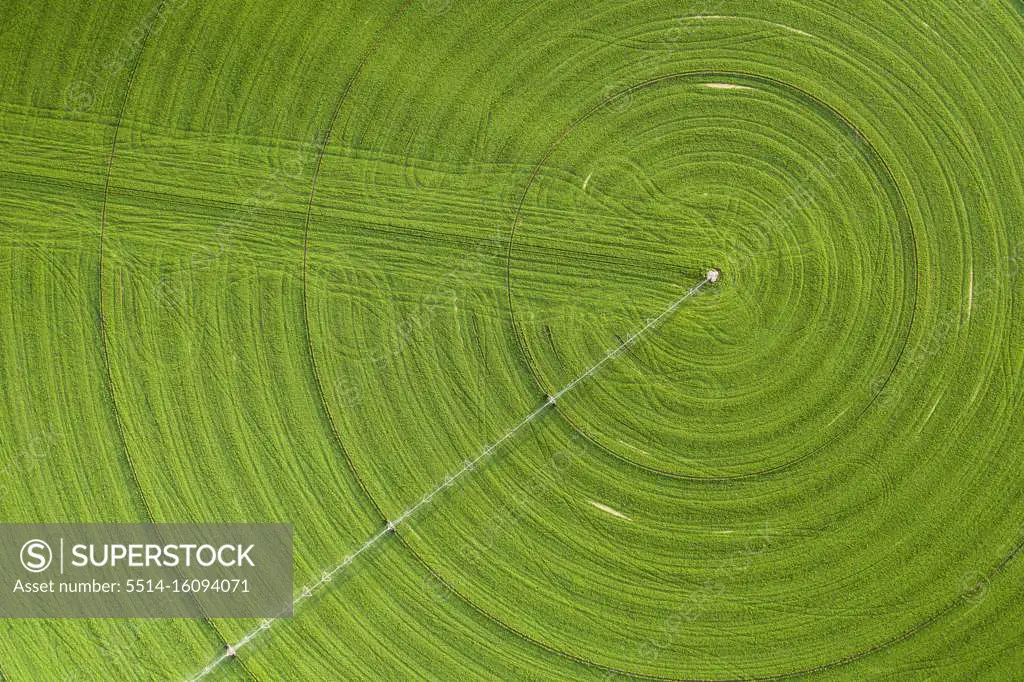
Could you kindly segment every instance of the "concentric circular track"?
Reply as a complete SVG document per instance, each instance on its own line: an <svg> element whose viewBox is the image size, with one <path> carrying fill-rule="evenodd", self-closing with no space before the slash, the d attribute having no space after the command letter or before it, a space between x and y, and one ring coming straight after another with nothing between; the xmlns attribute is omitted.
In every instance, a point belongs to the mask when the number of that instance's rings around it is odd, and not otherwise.
<svg viewBox="0 0 1024 682"><path fill-rule="evenodd" d="M12 320L0 362L13 379L4 439L54 407L81 457L59 477L72 499L96 499L121 481L128 491L96 514L137 507L150 518L294 522L297 582L324 588L240 652L241 669L219 650L214 673L262 679L350 670L355 675L685 680L863 679L879 675L1001 679L1020 668L1024 476L1024 337L1019 270L1024 258L1024 22L1018 5L998 2L964 8L935 0L842 7L821 0L686 7L660 0L595 3L509 3L394 0L385 7L237 6L166 2L116 22L119 5L14 11L20 61L0 89L6 219L0 249L12 285L0 304ZM246 637L252 623L221 621L177 630L156 625L116 661L90 657L87 670L115 677L148 660L165 674L207 648ZM39 632L14 626L0 647L3 675L32 676L43 654L19 647ZM714 268L721 276L608 363L590 369ZM18 375L58 344L85 347L90 358L63 362L58 382ZM99 303L81 316L81 339L68 332L69 282L98 280ZM40 510L41 497L3 489L20 516ZM107 408L67 407L66 395L81 395ZM43 483L53 460L19 478ZM180 636L182 651L156 651ZM178 286L168 306L162 283Z"/></svg>
<svg viewBox="0 0 1024 682"><path fill-rule="evenodd" d="M885 410L884 400L893 390L893 380L916 360L907 354L922 332L914 323L918 310L918 292L921 285L919 247L913 218L905 194L914 191L886 159L887 154L873 141L876 131L868 132L832 104L811 93L806 86L788 82L782 78L734 69L716 70L699 69L661 74L620 90L589 108L558 135L533 168L519 196L504 257L504 294L512 314L510 321L517 348L538 390L534 395L554 392L587 366L586 361L601 357L601 351L614 344L617 337L607 327L581 330L585 336L568 334L565 342L578 348L583 358L574 363L564 362L558 351L547 347L539 351L541 337L559 339L550 329L530 337L524 330L520 309L516 302L516 267L521 268L524 277L549 277L545 284L560 302L580 295L582 287L574 285L571 274L563 281L558 280L561 266L567 269L580 265L615 268L625 265L639 269L644 274L632 290L622 283L623 299L641 302L616 320L618 332L624 334L642 324L645 316L664 308L658 303L670 300L683 282L702 273L705 268L720 264L712 256L722 257L721 248L717 253L707 247L688 253L685 245L680 249L681 255L660 253L650 260L650 268L644 258L612 253L584 253L581 259L572 258L576 244L559 236L536 236L525 248L525 256L517 250L524 248L521 235L524 212L533 211L536 215L534 222L540 230L564 218L557 203L569 195L557 183L563 183L568 167L570 181L583 183L584 191L592 176L581 171L570 162L549 163L568 139L593 116L603 113L621 114L623 110L615 105L628 98L627 111L638 106L638 101L646 91L674 84L702 85L712 90L782 89L795 93L807 108L828 119L848 134L847 140L860 155L856 161L870 169L864 176L874 180L869 196L887 202L886 207L873 217L860 216L862 223L840 222L832 227L849 230L866 225L887 228L866 236L850 233L865 239L880 234L884 238L871 244L872 248L894 248L896 256L863 264L855 291L864 296L865 303L853 307L860 315L851 321L867 339L867 345L850 350L850 358L871 357L875 352L884 356L884 361L859 377L855 402L844 409L818 415L819 422L803 425L798 440L806 446L794 453L790 447L790 457L768 462L756 461L746 470L693 474L645 463L608 445L607 438L593 435L588 421L597 410L583 410L571 402L566 406L559 404L558 411L577 434L583 436L598 450L610 454L629 467L683 484L724 483L747 486L760 482L776 485L794 475L797 464L818 464L813 455L828 454L834 458L839 446L865 428L864 417L870 413L876 416ZM940 608L896 633L829 662L794 668L786 672L752 675L756 679L775 679L831 670L892 647L931 625L967 601L965 591L957 593ZM464 572L452 569L450 562L435 559L431 571L463 599L510 631L532 641L543 641L513 624L507 612L484 605L487 601L474 596L473 590L454 588L456 584L468 580ZM604 664L592 657L575 654L563 645L544 643L544 647L601 669L617 670L622 674L665 679L705 679L700 676L653 675L637 670L626 672L623 668ZM679 325L713 324L715 315L729 315L728 311L708 304L692 315L681 313ZM379 475L380 466L361 464L361 457L357 456L350 461L361 480L372 480ZM743 282L740 270L725 266L726 278L722 287L726 289L754 283L754 279ZM896 310L887 310L899 322L895 324L863 312L862 307L872 305L885 312L888 304ZM850 244L837 245L838 241L826 253L834 258L865 256L856 250L843 252ZM594 382L596 392L607 392L609 384L616 388L615 377L604 376ZM677 281L664 281L659 279L667 264L658 262L659 258L669 263L667 267L679 276ZM649 361L639 372L641 380L657 374L657 366ZM656 192L665 193L664 177L660 176L647 184ZM579 216L581 203L569 201L576 213L568 217L579 222L593 217ZM544 300L545 290L534 287L523 297ZM607 234L599 229L592 234L599 246L606 246ZM843 311L837 299L826 303L833 314L840 316ZM781 355L772 366L782 368L796 356ZM797 148L802 140L799 132L789 134L791 144ZM579 325L580 317L569 314L559 321ZM1015 545L999 564L1000 567L1020 549ZM602 197L609 203L623 202L622 195ZM371 498L382 499L379 485L378 492L368 488L367 493ZM597 344L586 342L586 333L600 338ZM836 429L826 429L844 414L845 418ZM447 565L451 578L442 578L442 563ZM820 332L816 337L827 343L834 339ZM537 357L545 352L550 353L545 366ZM558 361L561 371L551 371L553 358ZM554 188L538 189L542 179ZM594 303L580 298L579 308ZM1000 568L991 568L987 576L996 576ZM430 184L417 178L417 189ZM756 297L761 291L749 290L744 294ZM643 216L642 211L631 210L629 216ZM530 200L556 203L529 205ZM880 338L872 333L879 329L885 330ZM616 298L608 297L605 301L614 306ZM793 403L800 402L800 395L792 395ZM849 378L840 373L836 380L843 381ZM379 171L372 173L373 177L387 175ZM578 242L587 244L587 233ZM800 225L801 229L814 228L810 225ZM801 189L791 185L788 189L792 191ZM531 320L544 317L533 314ZM419 486L424 489L428 477ZM668 334L680 333L677 328ZM642 360L635 360L635 364L642 365Z"/></svg>
<svg viewBox="0 0 1024 682"><path fill-rule="evenodd" d="M721 475L693 475L635 461L608 444L608 439L595 438L579 423L587 417L578 417L575 410L567 410L560 405L559 412L584 437L605 452L635 464L653 473L672 478L714 482L745 479L780 473L822 451L852 431L862 415L872 407L879 396L883 394L905 351L914 317L918 279L917 246L903 196L891 171L865 136L839 113L809 93L776 80L763 78L748 73L730 72L691 72L665 75L637 84L613 95L590 110L570 126L534 169L531 179L517 207L506 253L506 277L508 302L517 341L535 382L542 394L554 393L570 378L579 372L581 366L553 368L546 377L530 347L517 316L513 292L513 265L517 231L523 218L524 204L532 192L536 192L534 184L544 166L562 143L579 127L597 113L615 107L616 102L624 98L634 98L646 89L680 82L698 87L712 85L714 89L748 88L758 85L792 89L818 109L826 111L843 125L872 163L880 169L885 186L879 190L894 198L893 206L898 228L895 238L907 246L906 263L891 263L897 270L906 267L905 288L899 295L908 302L909 312L899 332L883 340L895 348L886 366L881 367L866 381L862 381L865 395L861 405L853 406L852 415L838 430L829 431L817 424L806 434L800 433L805 449L794 451L789 442L777 444L786 451L777 461L766 465L761 460L755 464L755 470ZM736 255L724 255L702 244L700 248L688 252L689 246L684 244L674 274L684 282L686 277L695 278L717 262L715 257L744 266L743 259L752 253L747 249ZM640 297L665 300L672 293L664 294L665 285L679 287L681 283L670 281L648 289L622 292L621 299L630 300L630 293L641 299L638 309L624 327L619 320L620 334L627 334L631 328L642 326L646 314L654 314L659 307ZM641 382L672 372L673 368L648 365L640 368ZM553 267L551 263L520 260L519 267L527 278L533 272ZM693 406L672 412L674 417L685 419L693 413L711 409L704 401ZM671 245L643 240L623 247L629 250L663 249ZM770 366L781 367L787 363L786 348L780 348L776 356L760 360ZM557 282L560 291L579 293L583 282ZM794 401L804 402L807 392L798 383L788 395ZM639 270L645 267L644 258L618 260L617 267L624 262ZM806 192L808 188L790 187L790 194L781 199L783 203ZM642 413L646 410L641 401L624 400L630 410ZM741 411L734 404L725 409L719 409L712 419L720 419L730 411ZM881 266L877 266L869 272L869 281L880 281ZM616 337L605 329L601 343L614 344ZM563 249L558 252L555 268L560 266L567 254ZM872 320L856 320L865 329L879 322ZM581 315L569 311L569 324L576 324ZM615 377L602 376L602 388L615 381ZM601 279L614 277L616 273L611 271L595 275ZM695 345L703 343L703 339L688 337L688 341ZM578 337L571 337L570 342L585 346ZM762 380L755 375L746 379L756 383ZM769 422L767 415L759 413L758 418ZM646 408L647 412L657 414L654 406ZM553 238L539 237L541 241L552 242ZM634 431L643 430L643 425L636 425ZM720 314L721 310L713 309L710 314ZM592 351L586 347L581 349L584 354ZM676 451L687 450L677 444ZM581 367L586 367L588 360L584 359ZM729 447L743 447L730 442ZM735 281L737 272L733 271L731 275ZM564 353L554 353L560 359ZM838 146L835 153L841 153ZM535 333L534 338L541 342Z"/></svg>

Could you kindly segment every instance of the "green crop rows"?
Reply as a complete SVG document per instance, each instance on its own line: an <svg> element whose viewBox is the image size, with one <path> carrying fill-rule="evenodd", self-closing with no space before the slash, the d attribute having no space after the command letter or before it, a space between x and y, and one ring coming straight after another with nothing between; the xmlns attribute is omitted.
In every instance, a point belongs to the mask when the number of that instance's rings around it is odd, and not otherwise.
<svg viewBox="0 0 1024 682"><path fill-rule="evenodd" d="M368 3L11 2L0 9L0 522L281 522L295 524L295 589L298 594L663 311L716 267L722 275L513 435L284 618L214 667L207 679L802 679L1001 680L1024 676L1024 11L1011 1L519 2L420 0ZM259 624L251 620L0 620L0 680L190 679Z"/></svg>

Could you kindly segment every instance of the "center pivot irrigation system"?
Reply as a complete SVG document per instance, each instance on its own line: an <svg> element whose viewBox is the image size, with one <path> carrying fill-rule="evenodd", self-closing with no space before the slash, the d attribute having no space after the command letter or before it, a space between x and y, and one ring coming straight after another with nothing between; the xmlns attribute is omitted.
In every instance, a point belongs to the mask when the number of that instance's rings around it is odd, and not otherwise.
<svg viewBox="0 0 1024 682"><path fill-rule="evenodd" d="M463 466L426 494L414 505L386 524L385 528L369 538L356 550L330 569L324 572L318 581L303 588L294 599L290 608L283 609L280 616L264 620L233 645L227 645L223 654L216 658L192 678L192 682L205 678L226 661L237 656L238 651L245 647L270 628L274 622L328 585L361 555L406 522L440 492L453 486L459 479L472 470L525 427L550 408L554 407L559 399L596 374L598 370L663 322L680 308L683 303L701 291L706 285L719 282L720 272L716 269L709 269L702 280L691 287L656 316L647 320L645 324L626 338L622 343L610 350L597 362L553 394L547 396L543 403L531 412L474 458L465 460Z"/></svg>

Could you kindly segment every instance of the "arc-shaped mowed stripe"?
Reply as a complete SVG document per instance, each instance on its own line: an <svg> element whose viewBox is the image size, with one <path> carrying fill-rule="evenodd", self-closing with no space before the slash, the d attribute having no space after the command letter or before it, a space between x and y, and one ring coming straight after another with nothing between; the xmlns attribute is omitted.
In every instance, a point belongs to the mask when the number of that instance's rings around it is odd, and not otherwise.
<svg viewBox="0 0 1024 682"><path fill-rule="evenodd" d="M123 456L128 466L136 494L142 504L147 522L151 524L157 523L154 514L138 474L129 446L118 402L109 354L107 324L105 309L105 274L104 263L107 214L112 173L118 144L118 138L136 76L155 24L150 22L136 52L113 129L111 146L107 160L101 203L98 254L98 315L100 331L100 347L109 399ZM204 612L203 623L223 645L227 646L227 640L213 621L205 613L204 607L197 601L200 611ZM243 670L249 679L256 679L249 669L243 665ZM158 10L166 3L162 0L155 6Z"/></svg>
<svg viewBox="0 0 1024 682"><path fill-rule="evenodd" d="M382 523L389 521L378 501L372 495L344 445L341 435L327 401L313 346L309 322L308 275L309 236L311 217L322 163L341 109L365 65L376 51L384 37L382 30L341 93L332 113L314 168L303 231L303 260L302 275L304 332L306 336L309 357L322 409L327 419L332 436L367 499L378 513ZM484 617L522 640L559 656L587 666L626 676L634 676L630 673L600 665L546 644L511 626L487 611L463 594L447 581L396 531L394 535L400 543L426 571L452 594ZM410 4L410 0L405 0L393 18L393 22L399 20Z"/></svg>

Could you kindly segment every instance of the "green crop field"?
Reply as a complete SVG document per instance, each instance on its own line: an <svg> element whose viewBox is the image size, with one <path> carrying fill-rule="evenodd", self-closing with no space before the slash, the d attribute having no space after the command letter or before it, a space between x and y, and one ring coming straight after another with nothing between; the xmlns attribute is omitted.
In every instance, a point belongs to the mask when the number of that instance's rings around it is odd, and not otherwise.
<svg viewBox="0 0 1024 682"><path fill-rule="evenodd" d="M278 619L0 619L0 680L844 680L1024 680L1024 6L1017 0L495 2L460 0L344 2L5 0L0 14L0 522L293 523L295 615Z"/></svg>

